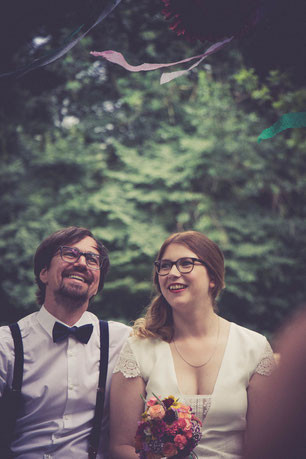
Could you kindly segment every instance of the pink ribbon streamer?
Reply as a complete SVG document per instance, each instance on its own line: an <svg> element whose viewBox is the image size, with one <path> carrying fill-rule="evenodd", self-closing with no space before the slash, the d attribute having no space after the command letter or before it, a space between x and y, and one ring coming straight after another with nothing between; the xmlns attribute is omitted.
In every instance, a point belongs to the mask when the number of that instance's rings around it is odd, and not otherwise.
<svg viewBox="0 0 306 459"><path fill-rule="evenodd" d="M201 59L186 70L178 71L177 72L163 73L161 76L160 84L164 84L182 75L187 73L194 68L199 65L202 60L214 53L220 50L224 46L231 41L235 37L231 37L219 42L218 42L209 47L205 53L188 58L178 61L170 63L145 63L138 65L134 66L129 64L121 53L116 51L110 50L100 52L94 51L90 52L90 54L96 57L102 57L110 62L114 63L122 67L131 72L150 71L162 68L173 66L179 64L183 64L195 59Z"/></svg>

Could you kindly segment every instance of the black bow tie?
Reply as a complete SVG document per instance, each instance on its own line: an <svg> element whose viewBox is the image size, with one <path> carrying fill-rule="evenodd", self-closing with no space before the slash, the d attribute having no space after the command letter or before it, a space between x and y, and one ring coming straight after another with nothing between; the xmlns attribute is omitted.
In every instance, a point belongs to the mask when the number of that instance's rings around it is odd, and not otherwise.
<svg viewBox="0 0 306 459"><path fill-rule="evenodd" d="M55 322L52 334L54 342L59 342L67 339L70 334L76 337L76 339L82 343L87 344L91 336L93 329L93 325L89 324L78 327L74 326L72 327L68 327L58 322Z"/></svg>

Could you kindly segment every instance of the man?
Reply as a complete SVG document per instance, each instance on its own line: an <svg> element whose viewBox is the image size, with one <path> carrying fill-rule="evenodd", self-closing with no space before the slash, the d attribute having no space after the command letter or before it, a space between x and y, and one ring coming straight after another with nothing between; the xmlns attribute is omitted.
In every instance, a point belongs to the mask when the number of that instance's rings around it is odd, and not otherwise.
<svg viewBox="0 0 306 459"><path fill-rule="evenodd" d="M104 246L86 228L70 227L56 232L45 239L37 249L34 260L34 269L36 281L38 286L37 299L41 309L19 321L24 350L24 366L22 390L23 408L17 419L15 434L11 447L14 457L21 459L64 459L68 458L83 459L88 457L89 436L92 428L98 385L100 354L100 335L98 318L87 311L90 300L102 289L109 264L108 254ZM130 332L129 326L114 322L109 322L109 355L105 405L98 458L108 458L108 398L112 373L119 352ZM9 327L0 327L0 397L7 383L11 387L14 363L14 349L12 336ZM81 326L86 336L79 342L78 331ZM58 329L66 331L69 326L65 339Z"/></svg>

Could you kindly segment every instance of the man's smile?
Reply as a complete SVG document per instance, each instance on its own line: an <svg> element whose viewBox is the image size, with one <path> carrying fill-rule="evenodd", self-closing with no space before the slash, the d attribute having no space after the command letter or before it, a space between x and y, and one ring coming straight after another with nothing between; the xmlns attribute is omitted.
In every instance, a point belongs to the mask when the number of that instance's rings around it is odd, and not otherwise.
<svg viewBox="0 0 306 459"><path fill-rule="evenodd" d="M62 276L63 279L71 279L77 282L77 283L81 283L89 285L92 283L93 277L91 273L86 270L81 270L75 268L71 271L67 269L63 271Z"/></svg>
<svg viewBox="0 0 306 459"><path fill-rule="evenodd" d="M85 283L87 283L87 281L82 277L79 275L71 274L65 277L68 277L66 278L72 279Z"/></svg>

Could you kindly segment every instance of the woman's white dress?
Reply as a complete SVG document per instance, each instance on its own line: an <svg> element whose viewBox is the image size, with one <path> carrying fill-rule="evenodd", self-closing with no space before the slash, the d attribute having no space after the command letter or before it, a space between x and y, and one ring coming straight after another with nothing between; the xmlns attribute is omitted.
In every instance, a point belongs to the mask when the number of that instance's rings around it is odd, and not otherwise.
<svg viewBox="0 0 306 459"><path fill-rule="evenodd" d="M172 394L193 408L193 412L203 421L203 436L195 451L199 458L215 458L237 459L242 457L243 439L246 423L247 401L247 390L250 379L254 373L269 375L273 369L275 364L271 347L264 336L231 322L228 339L223 358L212 395L202 395L182 394L178 385L170 347L167 342L157 339L143 339L136 337L130 337L122 350L114 372L120 372L127 378L141 376L146 384L146 398L149 399L154 394L162 398Z"/></svg>

